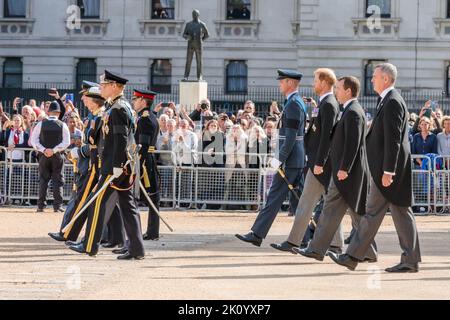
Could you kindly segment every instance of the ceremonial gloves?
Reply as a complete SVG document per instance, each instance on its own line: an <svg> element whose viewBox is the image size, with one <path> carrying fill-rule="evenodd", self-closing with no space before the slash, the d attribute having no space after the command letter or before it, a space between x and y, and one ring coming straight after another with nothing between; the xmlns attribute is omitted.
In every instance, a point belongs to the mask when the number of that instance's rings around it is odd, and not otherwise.
<svg viewBox="0 0 450 320"><path fill-rule="evenodd" d="M122 175L123 171L123 169L121 168L115 168L117 167L113 168L113 176L114 178L118 178Z"/></svg>

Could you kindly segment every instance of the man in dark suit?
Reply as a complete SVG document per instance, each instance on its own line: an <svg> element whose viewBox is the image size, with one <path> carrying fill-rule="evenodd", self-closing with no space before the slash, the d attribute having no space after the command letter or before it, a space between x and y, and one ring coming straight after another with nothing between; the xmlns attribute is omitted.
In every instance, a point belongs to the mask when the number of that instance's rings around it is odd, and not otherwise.
<svg viewBox="0 0 450 320"><path fill-rule="evenodd" d="M408 112L405 102L399 93L394 87L397 76L397 69L394 65L387 63L376 66L372 81L375 90L380 96L376 114L367 137L368 157L370 172L372 176L366 214L361 220L360 225L348 247L346 254L330 256L335 262L348 268L354 270L377 233L388 208L390 209L401 247L403 251L400 264L385 270L389 272L401 273L408 272L418 272L418 264L421 260L417 228L411 208L412 197L411 174L411 163L410 146L408 138Z"/></svg>
<svg viewBox="0 0 450 320"><path fill-rule="evenodd" d="M285 105L281 119L281 127L279 131L279 137L280 141L279 146L278 158L273 158L271 162L271 167L276 170L282 168L287 180L292 186L297 187L301 190L303 183L303 169L305 165L304 138L304 131L306 119L306 106L303 101L299 96L298 89L302 74L295 71L287 70L278 70L278 77L281 93L286 96L286 100ZM245 235L241 235L237 234L236 237L242 241L251 243L256 246L260 246L263 240L267 235L273 222L289 192L289 188L287 183L277 170L270 188L265 207L260 212L252 228L252 232Z"/></svg>
<svg viewBox="0 0 450 320"><path fill-rule="evenodd" d="M306 249L293 248L294 251L306 257L322 261L330 245L334 235L347 211L354 216L354 220L358 223L361 217L365 212L366 199L368 190L369 172L367 161L365 137L366 137L366 120L364 111L357 99L360 91L360 81L354 77L343 77L338 80L336 88L336 98L343 106L343 111L340 119L333 129L329 160L331 165L332 178L325 199L324 208L312 240ZM367 258L371 263L377 260L377 254L373 245L363 255L363 259Z"/></svg>
<svg viewBox="0 0 450 320"><path fill-rule="evenodd" d="M308 170L305 181L304 188L295 215L295 220L290 233L288 239L280 244L271 244L272 247L281 251L293 253L292 248L299 247L311 218L313 209L327 189L331 178L331 165L327 160L329 156L332 130L338 119L339 111L339 104L334 95L333 88L337 80L333 70L325 68L315 70L314 87L315 93L320 97L318 110L314 109L312 113L312 121L305 136L305 149L307 157L307 164ZM331 245L340 249L343 244L340 238L341 231L338 230L336 239Z"/></svg>

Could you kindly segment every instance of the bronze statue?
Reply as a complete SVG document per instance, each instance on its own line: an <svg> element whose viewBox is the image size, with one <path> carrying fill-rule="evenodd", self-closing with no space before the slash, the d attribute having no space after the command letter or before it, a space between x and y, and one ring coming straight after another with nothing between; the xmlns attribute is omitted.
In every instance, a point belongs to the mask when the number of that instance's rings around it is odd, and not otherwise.
<svg viewBox="0 0 450 320"><path fill-rule="evenodd" d="M193 21L189 22L186 26L182 37L188 40L187 57L184 80L188 80L190 72L193 56L195 51L197 66L197 79L202 81L202 41L206 40L209 36L208 30L205 23L200 20L199 19L200 14L198 10L194 10L192 14L193 18Z"/></svg>

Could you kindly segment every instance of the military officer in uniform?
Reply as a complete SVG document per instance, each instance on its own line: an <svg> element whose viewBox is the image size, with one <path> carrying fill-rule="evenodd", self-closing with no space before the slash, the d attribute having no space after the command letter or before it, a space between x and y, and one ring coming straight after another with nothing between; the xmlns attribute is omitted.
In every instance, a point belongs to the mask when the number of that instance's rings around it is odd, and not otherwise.
<svg viewBox="0 0 450 320"><path fill-rule="evenodd" d="M79 176L76 189L73 197L68 204L65 211L59 232L51 233L47 234L56 241L64 241L68 240L64 237L62 230L70 221L77 212L77 207L86 189L89 189L87 192L91 192L89 188L86 188L86 184L89 179L91 173L90 160L90 152L88 144L84 144L79 148L73 148L70 153L70 158L77 162L77 169ZM80 92L83 103L90 109L88 105L89 100L85 98L89 96L89 89L98 87L98 84L87 81L83 81L82 88ZM92 110L89 110L90 112L88 116L88 121L85 126L84 135L84 141L86 141L87 133L90 129L91 120L90 122L89 120L92 116ZM99 104L103 105L104 101L100 96L100 100ZM67 239L69 240L75 240L77 239Z"/></svg>
<svg viewBox="0 0 450 320"><path fill-rule="evenodd" d="M102 132L104 143L104 147L100 156L101 164L99 181L92 191L97 197L89 209L85 238L82 243L69 246L72 250L81 253L86 253L91 256L95 256L98 251L103 228L110 217L116 202L118 201L120 208L128 241L127 252L117 257L122 260L143 259L145 254L141 230L140 217L132 191L135 176L133 167L129 161L133 160L134 132L134 119L131 106L124 96L124 91L127 80L106 70L101 78L100 87L102 97L107 99L106 109L102 118ZM115 179L110 182L111 178Z"/></svg>
<svg viewBox="0 0 450 320"><path fill-rule="evenodd" d="M35 149L39 151L39 195L37 212L44 212L48 184L51 179L52 181L54 199L53 206L55 212L65 212L62 208L63 201L62 194L64 182L62 170L63 170L64 161L63 152L70 144L70 133L67 125L58 119L61 113L60 105L56 100L49 105L48 112L49 117L36 125L32 133L31 140L31 144Z"/></svg>
<svg viewBox="0 0 450 320"><path fill-rule="evenodd" d="M135 136L136 143L141 145L140 154L140 168L141 180L155 206L159 211L160 194L159 196L159 186L160 182L156 162L154 155L156 142L159 134L159 124L156 115L151 111L151 107L156 95L156 92L141 90L134 90L133 102L133 106L138 115L137 122L137 126ZM147 230L143 237L144 240L159 240L159 228L160 224L159 217L149 203L149 212Z"/></svg>
<svg viewBox="0 0 450 320"><path fill-rule="evenodd" d="M305 148L307 156L307 162L308 170L306 177L303 191L296 211L295 220L290 233L288 239L280 244L271 244L272 247L281 251L293 253L292 248L299 247L303 238L309 222L312 216L313 209L327 189L331 178L331 165L328 160L330 151L331 141L331 132L338 119L339 111L339 104L334 95L333 88L337 80L333 70L325 68L315 70L314 87L315 92L320 98L318 110L313 110L312 115L312 120L305 136ZM341 249L342 245L341 232L337 231L333 245L337 251Z"/></svg>
<svg viewBox="0 0 450 320"><path fill-rule="evenodd" d="M285 70L278 70L278 77L281 93L285 95L286 99L281 121L281 127L279 131L280 142L279 143L279 158L274 158L271 162L271 167L278 170L280 167L289 183L295 187L302 189L303 181L303 169L305 165L304 137L306 117L306 106L303 100L299 97L298 88L302 74L295 71ZM237 234L236 237L244 242L248 242L256 246L260 246L264 238L266 237L273 222L289 192L289 188L287 183L277 170L270 188L265 207L260 212L249 234L243 235Z"/></svg>

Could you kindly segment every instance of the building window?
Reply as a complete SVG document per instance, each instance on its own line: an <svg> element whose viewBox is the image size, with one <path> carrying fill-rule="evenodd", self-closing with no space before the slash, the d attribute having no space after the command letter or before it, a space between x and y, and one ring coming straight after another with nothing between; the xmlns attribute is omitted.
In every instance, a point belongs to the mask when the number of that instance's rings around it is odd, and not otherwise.
<svg viewBox="0 0 450 320"><path fill-rule="evenodd" d="M378 64L386 62L386 60L369 60L365 66L364 74L365 84L365 88L364 92L366 96L373 96L377 94L374 90L372 82L371 82L375 68Z"/></svg>
<svg viewBox="0 0 450 320"><path fill-rule="evenodd" d="M167 59L157 59L153 61L151 67L150 78L151 90L155 91L159 93L171 93L171 80L172 68L171 61Z"/></svg>
<svg viewBox="0 0 450 320"><path fill-rule="evenodd" d="M100 18L100 0L77 0L77 4L80 8L81 14L81 18L86 19L91 19Z"/></svg>
<svg viewBox="0 0 450 320"><path fill-rule="evenodd" d="M152 4L151 9L152 10L151 15L152 19L174 19L175 17L175 0L152 0Z"/></svg>
<svg viewBox="0 0 450 320"><path fill-rule="evenodd" d="M446 87L447 95L450 96L450 62L447 67L446 78Z"/></svg>
<svg viewBox="0 0 450 320"><path fill-rule="evenodd" d="M76 68L76 88L81 88L83 80L94 82L97 82L97 66L96 61L95 59L87 58L81 58L80 60L79 58Z"/></svg>
<svg viewBox="0 0 450 320"><path fill-rule="evenodd" d="M390 18L391 16L391 0L366 0L366 17L369 17L375 14L379 13L381 18ZM379 7L379 10L375 10L374 11L373 6L375 6Z"/></svg>
<svg viewBox="0 0 450 320"><path fill-rule="evenodd" d="M21 88L22 86L23 70L23 66L21 58L5 58L3 66L3 88Z"/></svg>
<svg viewBox="0 0 450 320"><path fill-rule="evenodd" d="M245 61L238 61L230 61L226 67L226 93L231 94L247 94L247 86L248 70L247 65Z"/></svg>
<svg viewBox="0 0 450 320"><path fill-rule="evenodd" d="M447 0L447 18L449 18L450 20L450 0Z"/></svg>
<svg viewBox="0 0 450 320"><path fill-rule="evenodd" d="M4 0L4 17L7 18L24 18L26 17L27 5L27 0Z"/></svg>
<svg viewBox="0 0 450 320"><path fill-rule="evenodd" d="M227 20L250 20L251 18L251 0L227 0Z"/></svg>

